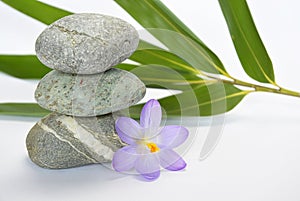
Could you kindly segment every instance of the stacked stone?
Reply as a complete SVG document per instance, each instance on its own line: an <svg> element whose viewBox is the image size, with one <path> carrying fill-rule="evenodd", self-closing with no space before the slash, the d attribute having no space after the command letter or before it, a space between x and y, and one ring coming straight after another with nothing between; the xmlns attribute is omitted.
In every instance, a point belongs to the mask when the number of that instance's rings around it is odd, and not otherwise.
<svg viewBox="0 0 300 201"><path fill-rule="evenodd" d="M42 32L36 42L36 50L37 56L42 63L54 70L47 74L39 83L35 92L35 98L40 106L53 112L38 122L30 131L26 140L27 150L32 161L41 167L50 168L67 168L96 163L110 162L115 151L120 148L122 144L116 133L114 126L116 122L111 113L126 108L141 100L145 93L146 87L136 76L129 72L112 67L127 59L136 49L139 41L138 34L134 27L122 20L114 17L97 14L75 14L63 18L55 22Z"/></svg>

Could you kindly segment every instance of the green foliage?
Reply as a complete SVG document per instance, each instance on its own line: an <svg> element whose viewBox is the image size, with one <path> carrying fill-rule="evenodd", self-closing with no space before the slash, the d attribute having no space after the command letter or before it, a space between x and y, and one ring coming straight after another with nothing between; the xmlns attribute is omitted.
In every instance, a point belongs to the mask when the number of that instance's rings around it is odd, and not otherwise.
<svg viewBox="0 0 300 201"><path fill-rule="evenodd" d="M252 78L262 83L258 85L242 81L231 76L226 70L219 58L185 25L159 0L114 0L150 33L168 49L158 47L146 41L140 40L138 49L130 58L135 64L120 64L115 67L134 73L149 87L180 90L181 93L159 99L168 116L206 116L224 113L232 109L249 93L255 91L261 91L300 97L299 93L279 87L275 82L272 63L260 38L245 0L219 0L220 5L227 23L237 54L246 73ZM34 55L0 55L0 71L22 79L40 79L50 70L40 63ZM60 18L73 13L33 0L3 0L2 2L37 20L46 24L50 24ZM35 103L6 103L0 105L0 114L5 115L36 116L44 116L49 112L41 108ZM131 114L134 118L138 118L143 104L130 107ZM240 90L237 86L249 87L251 90ZM265 86L264 82L275 86Z"/></svg>
<svg viewBox="0 0 300 201"><path fill-rule="evenodd" d="M170 89L179 90L189 90L195 87L206 83L206 81L200 78L193 74L186 73L182 73L178 72L175 68L175 70L169 66L164 66L152 64L150 65L135 66L131 65L123 65L118 68L120 68L129 71L137 76L145 83L147 87L154 88Z"/></svg>
<svg viewBox="0 0 300 201"><path fill-rule="evenodd" d="M183 74L195 74L195 70L192 66L182 59L176 55L167 51L163 50L151 49L143 49L141 50L137 50L130 58L131 60L139 63L145 65L155 64L167 66Z"/></svg>
<svg viewBox="0 0 300 201"><path fill-rule="evenodd" d="M18 0L2 0L4 3L21 12L46 24L50 24L55 21L65 16L72 14L73 13L51 6L35 0L26 0L22 1Z"/></svg>
<svg viewBox="0 0 300 201"><path fill-rule="evenodd" d="M35 55L0 55L0 71L1 71L8 74L18 78L29 79L39 79L41 78L47 73L51 70L45 66L39 61Z"/></svg>
<svg viewBox="0 0 300 201"><path fill-rule="evenodd" d="M275 81L272 63L265 48L261 39L258 33L250 13L246 0L219 0L219 2L226 20L236 51L239 57L241 63L246 73L252 78L260 82L271 83L272 85Z"/></svg>
<svg viewBox="0 0 300 201"><path fill-rule="evenodd" d="M0 115L7 115L22 116L26 116L41 117L46 115L50 113L50 112L42 108L36 104L32 103L1 103L0 106Z"/></svg>

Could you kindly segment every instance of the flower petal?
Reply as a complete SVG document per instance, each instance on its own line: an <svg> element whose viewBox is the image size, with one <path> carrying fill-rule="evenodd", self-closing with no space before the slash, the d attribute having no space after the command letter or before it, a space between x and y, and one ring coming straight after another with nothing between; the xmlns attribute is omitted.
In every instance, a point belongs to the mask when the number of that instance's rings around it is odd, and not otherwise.
<svg viewBox="0 0 300 201"><path fill-rule="evenodd" d="M138 140L142 139L143 135L142 134L142 129L138 123L134 120L130 118L126 117L119 117L116 122L115 124L116 130L118 134L122 141L128 144L135 144L135 141Z"/></svg>
<svg viewBox="0 0 300 201"><path fill-rule="evenodd" d="M157 171L153 173L145 174L141 174L143 177L144 178L149 181L152 181L157 179L160 175L160 170Z"/></svg>
<svg viewBox="0 0 300 201"><path fill-rule="evenodd" d="M147 130L151 129L150 130L149 132L146 132L151 135L152 133L153 135L157 134L152 132L155 131L159 128L161 122L162 114L161 106L157 100L151 99L145 104L142 110L140 118L140 125ZM145 136L148 137L152 137L150 136Z"/></svg>
<svg viewBox="0 0 300 201"><path fill-rule="evenodd" d="M158 160L157 154L153 154L149 153L151 154L140 155L136 161L135 166L135 170L136 168L137 172L143 175L147 175L150 177L157 174L156 172L160 171L159 158Z"/></svg>
<svg viewBox="0 0 300 201"><path fill-rule="evenodd" d="M155 142L163 147L169 148L173 148L177 147L183 143L187 138L189 134L189 132L185 127L174 125L169 125L171 126L166 126L162 129L158 135L155 140Z"/></svg>
<svg viewBox="0 0 300 201"><path fill-rule="evenodd" d="M137 159L139 155L137 155L136 151L136 147L132 146L127 146L120 149L116 152L115 153L112 160L112 165L115 170L119 172L122 172L127 171L133 168Z"/></svg>
<svg viewBox="0 0 300 201"><path fill-rule="evenodd" d="M164 168L171 171L176 171L184 169L186 166L186 164L184 160L174 151L170 149L166 149L159 152L160 165Z"/></svg>

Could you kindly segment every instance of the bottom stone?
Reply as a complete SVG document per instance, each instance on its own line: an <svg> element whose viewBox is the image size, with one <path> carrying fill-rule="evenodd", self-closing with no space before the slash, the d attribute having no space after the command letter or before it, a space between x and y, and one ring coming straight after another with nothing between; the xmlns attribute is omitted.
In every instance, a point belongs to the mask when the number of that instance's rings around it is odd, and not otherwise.
<svg viewBox="0 0 300 201"><path fill-rule="evenodd" d="M115 123L115 120L111 114L95 117L74 117L63 115L56 113L52 113L39 121L30 131L26 140L26 144L29 156L34 163L44 168L58 169L74 167L97 163L111 162L114 152L118 149L122 147L122 143L117 135L114 127Z"/></svg>

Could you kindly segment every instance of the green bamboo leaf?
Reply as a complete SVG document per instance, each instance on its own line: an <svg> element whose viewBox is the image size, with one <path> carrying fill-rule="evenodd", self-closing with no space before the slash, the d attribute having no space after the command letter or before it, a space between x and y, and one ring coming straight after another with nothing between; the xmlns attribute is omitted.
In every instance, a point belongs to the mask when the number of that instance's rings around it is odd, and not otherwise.
<svg viewBox="0 0 300 201"><path fill-rule="evenodd" d="M124 9L138 22L150 32L154 36L163 43L166 47L170 49L170 46L179 41L173 40L165 40L168 36L168 32L165 32L166 35L162 35L162 32L158 33L156 29L160 29L172 31L180 34L184 36L180 39L185 41L179 44L185 46L185 45L194 46L194 48L199 49L196 53L200 52L200 55L195 54L199 57L204 54L208 57L210 66L205 66L208 68L204 68L205 71L213 73L219 72L222 74L226 74L226 71L223 65L216 55L187 27L160 1L158 0L138 0L140 1L132 0L115 0L116 4L117 3ZM196 46L189 41L192 41L198 45ZM187 37L191 40L186 40ZM186 59L182 57L184 59L187 61Z"/></svg>
<svg viewBox="0 0 300 201"><path fill-rule="evenodd" d="M35 55L0 55L0 71L1 71L12 76L24 79L39 79L41 78L47 73L51 70L45 66L39 61Z"/></svg>
<svg viewBox="0 0 300 201"><path fill-rule="evenodd" d="M243 91L229 84L217 83L206 85L202 85L193 89L189 91L185 91L181 94L175 95L160 99L159 102L166 112L167 116L207 116L221 114L229 111L233 109L250 91ZM131 107L130 110L130 115L137 119L143 106L143 104L139 104Z"/></svg>
<svg viewBox="0 0 300 201"><path fill-rule="evenodd" d="M46 74L52 70L52 69L49 68L45 66L39 61L35 55L0 55L0 71L1 71L7 74L18 78L27 79L41 79ZM137 65L131 65L123 63L116 66L115 67L130 71L137 67L135 66Z"/></svg>
<svg viewBox="0 0 300 201"><path fill-rule="evenodd" d="M226 20L233 42L237 53L241 63L246 73L252 78L260 82L269 83L275 84L275 81L272 63L261 39L258 33L254 22L247 4L246 0L218 0Z"/></svg>
<svg viewBox="0 0 300 201"><path fill-rule="evenodd" d="M199 74L199 71L183 59L177 55L174 54L154 45L142 40L140 40L139 46L137 50L133 53L129 59L136 62L141 64L146 65L156 64L162 66L166 66L171 68L177 71L185 76L188 75L192 75L195 79L195 74Z"/></svg>
<svg viewBox="0 0 300 201"><path fill-rule="evenodd" d="M120 64L114 67L124 70L129 71L130 71L134 70L137 66L138 65L131 64L124 63Z"/></svg>
<svg viewBox="0 0 300 201"><path fill-rule="evenodd" d="M139 42L137 50L138 49L139 50L148 49L152 49L165 50L161 48L146 41L140 39Z"/></svg>
<svg viewBox="0 0 300 201"><path fill-rule="evenodd" d="M139 66L127 64L123 64L117 67L129 71L137 76L144 82L147 87L152 88L174 89L177 90L190 90L195 87L213 81L207 81L200 78L195 75L191 74L182 74L172 68L165 66L150 64L152 65L143 65Z"/></svg>
<svg viewBox="0 0 300 201"><path fill-rule="evenodd" d="M65 16L72 14L72 13L59 8L54 7L38 1L36 0L27 0L23 1L17 0L2 0L2 2L23 13L46 24L50 24L55 21Z"/></svg>
<svg viewBox="0 0 300 201"><path fill-rule="evenodd" d="M231 110L243 99L245 95L249 93L248 91L243 91L233 86L234 85L219 83L215 83L217 84L207 85L208 86L203 85L193 90L186 93L179 94L177 98L180 100L188 99L194 94L196 95L198 104L196 105L187 105L189 106L181 109L177 109L179 105L176 106L176 102L173 106L169 104L177 97L168 97L161 100L163 104L168 111L169 115L177 115L181 112L184 112L185 115L189 114L191 115L195 114L194 110L198 108L199 110L200 116L207 116L219 114L224 113Z"/></svg>
<svg viewBox="0 0 300 201"><path fill-rule="evenodd" d="M1 103L0 106L0 115L22 116L23 116L42 117L50 113L49 111L42 108L38 105L34 103Z"/></svg>
<svg viewBox="0 0 300 201"><path fill-rule="evenodd" d="M168 50L170 52L178 57L182 58L192 66L198 70L210 73L218 74L220 73L228 77L230 77L223 67L217 66L209 53L205 48L194 41L188 37L176 32L167 30L159 29L147 29L164 44L167 44Z"/></svg>
<svg viewBox="0 0 300 201"><path fill-rule="evenodd" d="M138 50L134 52L132 56L129 59L138 63L146 65L151 64L156 64L164 66L167 66L183 74L197 74L197 71L192 66L182 59L174 54L166 51L165 50L151 49L141 49L143 50Z"/></svg>

